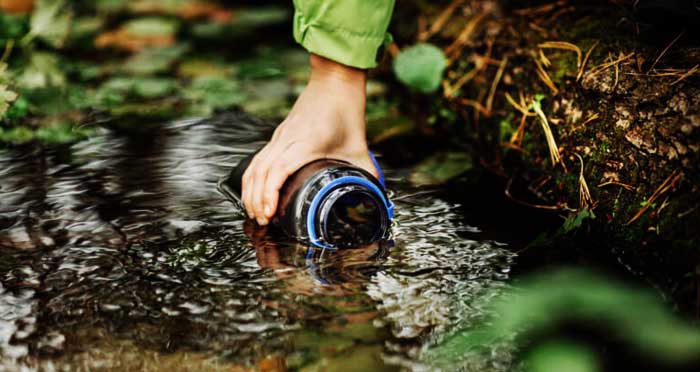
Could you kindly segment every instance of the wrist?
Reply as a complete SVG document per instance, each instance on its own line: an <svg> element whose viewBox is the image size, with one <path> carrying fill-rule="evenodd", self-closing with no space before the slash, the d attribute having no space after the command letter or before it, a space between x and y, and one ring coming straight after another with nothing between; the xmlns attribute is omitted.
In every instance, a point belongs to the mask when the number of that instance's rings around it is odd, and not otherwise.
<svg viewBox="0 0 700 372"><path fill-rule="evenodd" d="M310 84L315 83L328 84L341 87L360 94L364 97L366 88L367 75L365 70L350 67L320 56L311 53L310 58L311 69Z"/></svg>

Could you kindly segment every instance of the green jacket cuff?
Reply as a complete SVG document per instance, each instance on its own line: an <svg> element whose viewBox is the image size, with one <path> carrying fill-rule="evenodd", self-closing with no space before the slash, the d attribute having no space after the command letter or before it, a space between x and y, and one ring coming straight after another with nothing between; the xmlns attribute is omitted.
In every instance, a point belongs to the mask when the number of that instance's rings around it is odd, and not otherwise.
<svg viewBox="0 0 700 372"><path fill-rule="evenodd" d="M382 1L383 5L371 9L367 7L367 2L358 0L335 0L325 3L338 5L317 6L318 1L310 0L296 0L295 4L296 8L294 19L294 39L310 52L335 61L348 66L365 69L376 67L378 50L386 40L386 32L393 8L393 1L386 0ZM357 7L354 3L361 3ZM355 10L348 13L348 9Z"/></svg>

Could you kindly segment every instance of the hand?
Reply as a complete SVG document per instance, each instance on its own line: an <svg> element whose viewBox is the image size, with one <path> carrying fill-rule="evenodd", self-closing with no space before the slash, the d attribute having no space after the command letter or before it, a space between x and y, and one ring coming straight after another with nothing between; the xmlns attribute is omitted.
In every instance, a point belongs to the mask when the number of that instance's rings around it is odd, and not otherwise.
<svg viewBox="0 0 700 372"><path fill-rule="evenodd" d="M365 135L366 77L365 71L345 66L319 56L311 55L311 76L306 88L297 100L288 116L276 129L270 141L254 158L243 176L242 183L242 200L249 217L256 220L261 225L266 225L276 212L279 195L279 191L287 177L306 164L312 161L325 158L344 160L363 168L376 176L377 172L369 155Z"/></svg>

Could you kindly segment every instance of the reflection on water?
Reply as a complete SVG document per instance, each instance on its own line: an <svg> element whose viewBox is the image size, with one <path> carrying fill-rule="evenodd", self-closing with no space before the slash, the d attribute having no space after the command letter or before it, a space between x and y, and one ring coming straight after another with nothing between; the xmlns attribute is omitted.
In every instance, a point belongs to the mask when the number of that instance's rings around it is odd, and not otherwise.
<svg viewBox="0 0 700 372"><path fill-rule="evenodd" d="M233 365L270 370L301 367L327 369L430 369L421 360L421 349L453 325L479 315L479 309L469 308L472 299L504 284L513 257L501 243L479 240L479 230L464 224L451 203L432 194L420 192L403 181L400 169L386 172L398 206L392 241L339 252L312 250L287 241L244 220L215 189L216 180L259 144L273 128L239 113L224 113L213 119L173 122L154 135L128 136L106 130L91 139L63 149L45 150L34 148L0 150L0 369L55 367L139 369L169 369L180 366L230 370Z"/></svg>

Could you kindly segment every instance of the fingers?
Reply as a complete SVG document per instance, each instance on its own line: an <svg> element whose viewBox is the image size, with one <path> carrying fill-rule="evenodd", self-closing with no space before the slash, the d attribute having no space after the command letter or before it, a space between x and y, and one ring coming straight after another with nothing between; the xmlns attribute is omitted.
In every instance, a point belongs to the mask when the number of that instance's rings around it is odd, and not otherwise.
<svg viewBox="0 0 700 372"><path fill-rule="evenodd" d="M260 226L267 225L268 221L267 217L265 217L262 200L262 192L269 169L269 166L263 158L253 171L253 176L251 202L250 208L252 209L252 213Z"/></svg>
<svg viewBox="0 0 700 372"><path fill-rule="evenodd" d="M287 178L299 168L313 158L313 154L299 152L299 144L293 144L276 151L280 146L269 146L262 150L253 160L244 174L242 182L242 200L249 217L256 220L259 225L267 225L276 212L280 197L279 192Z"/></svg>
<svg viewBox="0 0 700 372"><path fill-rule="evenodd" d="M285 181L291 174L290 168L285 161L278 161L273 164L268 172L266 180L263 188L261 191L264 216L268 219L272 218L277 209L280 190Z"/></svg>
<svg viewBox="0 0 700 372"><path fill-rule="evenodd" d="M241 198L249 219L256 219L254 204L254 199L257 188L258 178L265 175L264 174L265 169L261 166L268 151L269 144L259 152L253 159L244 173L242 180L242 193Z"/></svg>

